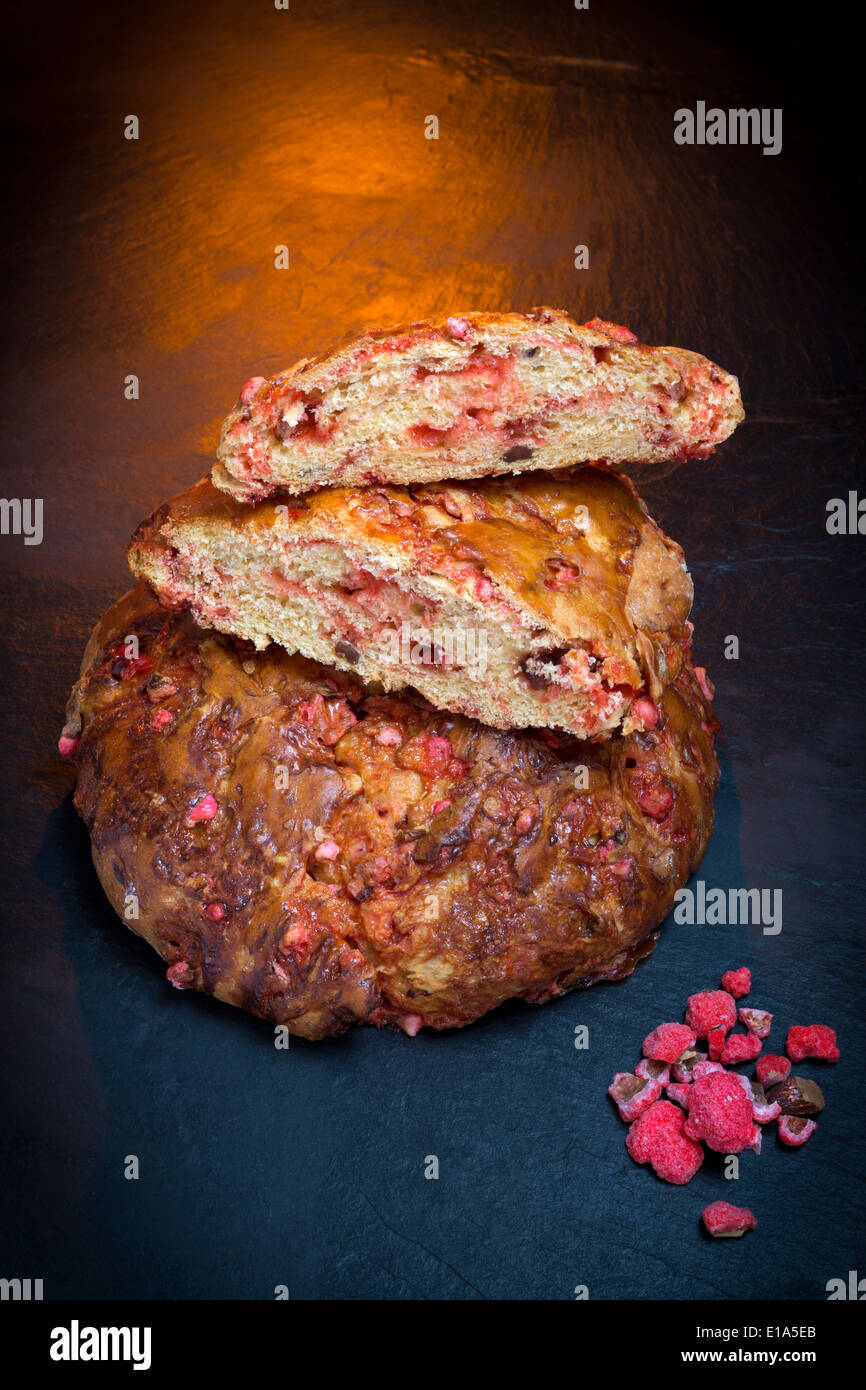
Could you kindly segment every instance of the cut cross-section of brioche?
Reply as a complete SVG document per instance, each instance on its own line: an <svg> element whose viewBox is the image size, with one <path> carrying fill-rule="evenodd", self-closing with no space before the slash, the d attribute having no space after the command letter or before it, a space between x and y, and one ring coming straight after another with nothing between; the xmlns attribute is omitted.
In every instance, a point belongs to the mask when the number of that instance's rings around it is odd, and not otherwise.
<svg viewBox="0 0 866 1390"><path fill-rule="evenodd" d="M581 327L563 312L542 308L526 314L475 313L366 333L324 355L304 360L270 380L253 377L224 423L212 479L217 487L249 502L282 490L300 494L323 486L456 480L566 466L585 461L654 463L677 458L703 458L731 434L743 416L737 380L701 355L675 347L645 347L629 330L596 319Z"/></svg>
<svg viewBox="0 0 866 1390"><path fill-rule="evenodd" d="M208 479L159 509L132 537L129 564L172 607L188 607L198 622L265 647L270 641L393 690L413 686L439 708L467 714L498 728L559 727L589 738L607 737L613 730L653 725L656 698L678 670L688 644L691 585L680 548L663 536L629 482L604 467L581 466L566 474L535 473L477 483L325 490L249 508L216 491Z"/></svg>

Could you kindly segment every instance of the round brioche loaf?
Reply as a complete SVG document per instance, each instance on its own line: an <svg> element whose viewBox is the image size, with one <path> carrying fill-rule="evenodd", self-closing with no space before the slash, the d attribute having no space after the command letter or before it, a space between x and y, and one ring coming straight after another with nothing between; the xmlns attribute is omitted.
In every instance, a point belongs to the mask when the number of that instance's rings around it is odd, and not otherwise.
<svg viewBox="0 0 866 1390"><path fill-rule="evenodd" d="M197 628L188 615L166 613L141 583L111 608L92 634L69 706L60 747L77 765L76 806L90 830L95 867L114 909L165 958L171 983L209 993L309 1039L320 1039L358 1023L443 1029L467 1024L512 997L540 1003L577 987L626 975L648 953L679 888L700 863L711 831L718 766L712 745L716 719L688 661L658 699L656 724L597 744L547 730L508 733L435 709L417 695L378 695L352 678L273 647L259 653L249 644Z"/></svg>

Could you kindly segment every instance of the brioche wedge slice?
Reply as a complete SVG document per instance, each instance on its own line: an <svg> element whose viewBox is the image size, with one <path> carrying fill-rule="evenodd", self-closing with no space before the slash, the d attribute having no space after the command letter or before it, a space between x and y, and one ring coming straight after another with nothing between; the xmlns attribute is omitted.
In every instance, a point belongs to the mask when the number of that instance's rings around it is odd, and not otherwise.
<svg viewBox="0 0 866 1390"><path fill-rule="evenodd" d="M525 314L472 314L367 333L322 356L304 360L270 380L253 377L224 423L212 478L217 487L249 502L282 490L298 494L323 486L456 480L566 466L585 461L656 463L676 458L704 458L733 432L743 415L737 380L702 356L675 347L646 347L627 329L597 320L581 327L563 312L540 308Z"/></svg>
<svg viewBox="0 0 866 1390"><path fill-rule="evenodd" d="M630 482L604 467L581 466L565 474L535 473L471 484L442 483L412 488L329 489L249 508L218 492L207 479L161 508L134 534L128 555L133 573L149 582L167 606L189 609L200 624L252 641L261 650L271 641L393 691L412 686L440 709L467 714L497 728L558 727L593 740L653 722L657 697L679 668L688 645L692 589L681 551L651 520Z"/></svg>

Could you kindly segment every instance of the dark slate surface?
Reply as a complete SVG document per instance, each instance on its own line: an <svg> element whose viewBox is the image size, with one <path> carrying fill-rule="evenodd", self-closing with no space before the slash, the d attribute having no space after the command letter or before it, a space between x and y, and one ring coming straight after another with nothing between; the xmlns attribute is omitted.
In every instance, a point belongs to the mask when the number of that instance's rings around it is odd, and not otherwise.
<svg viewBox="0 0 866 1390"><path fill-rule="evenodd" d="M593 1298L822 1298L827 1280L866 1265L863 1243L863 537L826 535L825 503L864 482L853 175L844 135L858 92L846 82L846 39L836 23L786 5L701 7L631 3L477 5L450 1L265 4L59 5L15 9L4 187L12 194L4 293L10 329L3 370L5 494L45 498L43 545L0 536L4 638L4 1076L1 1274L44 1278L46 1296L269 1299L281 1283L297 1298L567 1299L584 1283ZM276 369L353 327L469 307L525 308L540 301L629 323L645 339L699 348L741 375L749 420L711 462L663 470L642 488L659 521L684 545L696 582L697 651L717 682L723 771L715 834L699 876L710 886L782 889L783 932L769 937L757 926L666 926L659 949L628 981L537 1008L514 1005L459 1034L410 1038L371 1031L275 1053L268 1027L209 1000L170 991L151 949L120 928L102 897L54 743L87 632L126 581L123 546L142 515L205 471L221 417L247 375ZM753 968L755 1001L777 1012L776 1045L791 1022L825 1021L838 1027L844 1060L819 1072L829 1106L806 1150L746 1155L736 1184L709 1161L689 1188L671 1189L631 1163L604 1088L656 1022L680 1015L687 993L740 963ZM672 111L695 102L784 108L784 151L675 146ZM761 1226L744 1240L711 1245L697 1226L703 1204L723 1195L754 1207ZM122 118L140 116L141 140L122 140ZM123 378L140 375L141 400L124 402ZM590 246L590 270L572 268L575 244ZM276 244L290 246L290 270L272 269ZM127 1154L140 1157L140 1181L122 1177ZM427 115L440 117L439 142L422 138ZM424 1180L426 1156L439 1157L439 1181ZM589 1050L572 1046L577 1025L589 1027ZM739 661L722 656L728 635L739 637Z"/></svg>

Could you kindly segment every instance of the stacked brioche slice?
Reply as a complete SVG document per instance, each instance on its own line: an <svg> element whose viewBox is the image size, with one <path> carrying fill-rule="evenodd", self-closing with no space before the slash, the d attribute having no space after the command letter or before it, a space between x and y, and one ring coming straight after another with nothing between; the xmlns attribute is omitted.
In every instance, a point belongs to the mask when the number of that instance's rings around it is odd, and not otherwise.
<svg viewBox="0 0 866 1390"><path fill-rule="evenodd" d="M224 424L213 481L246 502L283 490L296 494L323 486L458 480L594 461L651 463L677 458L703 458L731 434L743 415L737 380L701 355L677 348L644 346L628 329L596 320L580 327L565 313L540 307L527 314L470 314L367 333L329 353L302 361L270 380L252 378Z"/></svg>
<svg viewBox="0 0 866 1390"><path fill-rule="evenodd" d="M247 508L216 491L207 479L157 511L136 533L129 552L130 567L174 607L188 608L200 622L265 647L272 642L395 691L412 686L441 708L462 712L500 729L551 725L594 739L652 715L652 703L681 665L692 589L681 551L654 525L629 482L602 468L579 467L563 475L527 473L515 479L398 487L324 489L287 504L269 501Z"/></svg>
<svg viewBox="0 0 866 1390"><path fill-rule="evenodd" d="M415 1032L461 1026L511 997L540 1003L573 988L626 974L653 946L657 927L707 847L718 775L710 683L691 663L691 583L680 548L663 534L616 463L707 456L743 416L736 379L693 352L641 346L628 330L543 309L526 314L471 314L369 334L273 378L249 381L225 424L213 475L159 508L134 534L128 560L142 583L108 613L93 635L68 710L60 749L78 765L76 804L90 830L95 865L112 904L166 959L171 984L210 993L314 1040L363 1022Z"/></svg>

